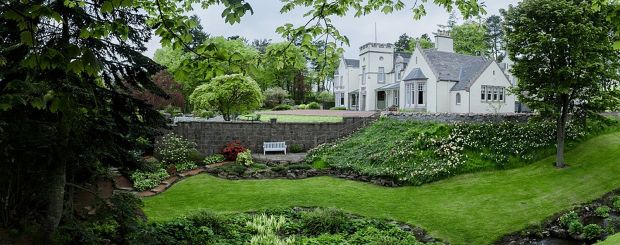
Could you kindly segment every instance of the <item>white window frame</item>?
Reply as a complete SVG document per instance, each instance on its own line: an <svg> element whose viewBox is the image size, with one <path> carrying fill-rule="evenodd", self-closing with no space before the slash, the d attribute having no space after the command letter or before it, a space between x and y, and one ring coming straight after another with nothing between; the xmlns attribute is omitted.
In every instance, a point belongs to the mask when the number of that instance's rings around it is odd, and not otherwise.
<svg viewBox="0 0 620 245"><path fill-rule="evenodd" d="M414 107L415 97L414 99L415 92L414 87L414 83L405 83L405 106L409 108L413 108Z"/></svg>
<svg viewBox="0 0 620 245"><path fill-rule="evenodd" d="M426 93L427 95L426 86L426 82L418 82L416 88L416 105L421 106L425 106L427 101L426 100ZM423 103L419 103L421 98L422 102Z"/></svg>
<svg viewBox="0 0 620 245"><path fill-rule="evenodd" d="M456 105L460 105L461 103L461 94L457 92L456 95Z"/></svg>
<svg viewBox="0 0 620 245"><path fill-rule="evenodd" d="M505 87L501 86L496 86L482 85L481 88L481 101L484 102L505 102L506 100Z"/></svg>
<svg viewBox="0 0 620 245"><path fill-rule="evenodd" d="M385 68L383 67L378 67L378 71L377 80L378 83L385 83L386 79Z"/></svg>

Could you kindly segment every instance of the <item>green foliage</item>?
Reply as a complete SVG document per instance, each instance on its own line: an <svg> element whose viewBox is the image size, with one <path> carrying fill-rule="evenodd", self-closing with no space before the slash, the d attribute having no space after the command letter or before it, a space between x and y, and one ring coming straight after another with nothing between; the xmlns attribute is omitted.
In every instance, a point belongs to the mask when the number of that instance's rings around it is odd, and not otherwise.
<svg viewBox="0 0 620 245"><path fill-rule="evenodd" d="M327 91L323 91L318 94L317 94L316 98L319 102L326 103L333 102L334 100L334 94L331 92Z"/></svg>
<svg viewBox="0 0 620 245"><path fill-rule="evenodd" d="M302 110L308 109L306 104L301 104L297 106L297 109Z"/></svg>
<svg viewBox="0 0 620 245"><path fill-rule="evenodd" d="M234 163L236 164L230 164L224 165L218 168L225 172L232 173L240 175L244 173L245 172L247 168L243 165L239 164Z"/></svg>
<svg viewBox="0 0 620 245"><path fill-rule="evenodd" d="M534 121L527 123L504 122L500 123L466 123L449 125L432 123L404 122L389 119L382 119L350 137L334 143L322 145L310 151L307 157L308 162L324 161L331 167L343 170L351 170L366 175L393 179L409 184L418 185L438 180L457 174L492 169L510 168L533 162L548 155L555 143L554 123L546 121ZM585 129L577 123L570 123L566 138L573 142L602 131L615 124L604 121L592 120Z"/></svg>
<svg viewBox="0 0 620 245"><path fill-rule="evenodd" d="M567 227L568 227L570 223L574 222L578 222L580 221L579 216L575 211L570 211L570 212L563 215L559 218L559 223L564 226Z"/></svg>
<svg viewBox="0 0 620 245"><path fill-rule="evenodd" d="M184 49L180 51L178 49L164 48L155 52L155 60L159 63L167 67L168 69L183 86L184 95L188 96L199 86L219 76L233 74L251 74L258 69L257 63L259 58L259 54L257 50L251 47L241 40L230 40L223 37L216 37L207 39L197 47L195 51L200 53L200 56L193 52L189 52Z"/></svg>
<svg viewBox="0 0 620 245"><path fill-rule="evenodd" d="M134 185L134 188L139 191L143 191L151 189L158 186L160 182L166 179L169 175L165 169L159 169L154 172L147 172L138 170L131 174L131 179Z"/></svg>
<svg viewBox="0 0 620 245"><path fill-rule="evenodd" d="M492 15L487 18L485 23L487 32L486 34L486 38L489 44L490 52L493 57L498 63L502 62L506 55L505 51L504 38L503 21L501 16L496 15Z"/></svg>
<svg viewBox="0 0 620 245"><path fill-rule="evenodd" d="M272 110L277 111L291 110L292 108L292 106L286 104L283 104L275 106Z"/></svg>
<svg viewBox="0 0 620 245"><path fill-rule="evenodd" d="M289 147L289 151L292 153L300 153L304 151L302 150L304 150L302 145L300 144L293 144Z"/></svg>
<svg viewBox="0 0 620 245"><path fill-rule="evenodd" d="M572 236L577 236L583 232L583 228L584 228L583 224L580 221L576 220L578 221L573 221L568 224L568 230L569 234L574 235Z"/></svg>
<svg viewBox="0 0 620 245"><path fill-rule="evenodd" d="M254 216L252 220L247 222L248 227L256 232L256 235L252 236L249 244L256 245L279 245L294 244L294 237L290 237L285 239L281 239L278 235L278 233L282 227L286 222L285 216L274 216L272 215L268 216L263 214L261 215Z"/></svg>
<svg viewBox="0 0 620 245"><path fill-rule="evenodd" d="M343 106L339 106L341 107L333 107L329 109L331 110L347 110L347 108Z"/></svg>
<svg viewBox="0 0 620 245"><path fill-rule="evenodd" d="M313 102L309 103L306 107L306 109L317 110L317 109L321 109L321 106L316 102Z"/></svg>
<svg viewBox="0 0 620 245"><path fill-rule="evenodd" d="M585 239L590 240L596 240L599 238L600 238L604 231L599 225L595 224L589 224L584 227L583 228L583 234Z"/></svg>
<svg viewBox="0 0 620 245"><path fill-rule="evenodd" d="M209 165L222 162L225 161L225 157L221 154L213 154L215 155L208 156L203 160L203 164L205 165Z"/></svg>
<svg viewBox="0 0 620 245"><path fill-rule="evenodd" d="M396 52L412 52L415 46L415 43L413 43L413 38L412 38L405 33L404 32L394 44L395 53Z"/></svg>
<svg viewBox="0 0 620 245"><path fill-rule="evenodd" d="M620 196L616 196L612 198L612 204L613 208L617 211L620 211Z"/></svg>
<svg viewBox="0 0 620 245"><path fill-rule="evenodd" d="M417 39L417 41L420 45L421 48L426 49L431 49L435 47L435 43L433 43L429 36L427 34L423 34L420 38Z"/></svg>
<svg viewBox="0 0 620 245"><path fill-rule="evenodd" d="M161 138L157 143L155 147L155 153L164 164L180 164L190 162L192 154L197 151L195 150L196 144L185 139L184 138L173 133L169 133Z"/></svg>
<svg viewBox="0 0 620 245"><path fill-rule="evenodd" d="M238 154L235 162L238 164L248 167L252 166L254 162L253 161L251 150L247 149L246 150Z"/></svg>
<svg viewBox="0 0 620 245"><path fill-rule="evenodd" d="M196 109L216 110L223 116L226 121L229 121L237 116L255 109L259 108L262 103L263 96L259 86L252 78L238 74L233 75L225 75L214 78L208 83L200 86L190 95L190 100Z"/></svg>
<svg viewBox="0 0 620 245"><path fill-rule="evenodd" d="M140 217L136 211L142 207L142 202L135 194L124 192L119 192L114 194L108 199L95 200L95 205L97 205L97 212L85 219L66 219L57 232L55 242L59 244L100 244L108 242L112 240L121 243L125 242L128 235L138 230Z"/></svg>
<svg viewBox="0 0 620 245"><path fill-rule="evenodd" d="M264 98L264 103L265 107L269 108L274 107L283 103L284 99L288 98L289 97L289 93L285 90L280 87L273 87L267 89L263 92L265 99Z"/></svg>
<svg viewBox="0 0 620 245"><path fill-rule="evenodd" d="M610 214L611 208L608 206L601 206L597 208L596 207L595 211L594 211L596 215L600 217L605 218L609 217L609 212Z"/></svg>
<svg viewBox="0 0 620 245"><path fill-rule="evenodd" d="M451 31L451 36L454 40L454 49L456 53L479 56L486 56L491 48L488 41L487 35L487 31L486 26L475 22L467 22L461 25L455 25Z"/></svg>
<svg viewBox="0 0 620 245"><path fill-rule="evenodd" d="M308 212L302 213L301 218L301 226L305 234L316 235L326 233L333 234L340 233L346 230L349 225L350 225L349 218L345 213L339 210L330 208L328 209L318 209L312 212Z"/></svg>
<svg viewBox="0 0 620 245"><path fill-rule="evenodd" d="M564 129L570 114L595 114L602 111L616 109L620 104L620 93L618 89L618 70L620 66L619 52L612 48L615 41L614 26L608 22L604 13L594 11L589 3L569 0L527 0L516 6L512 6L504 13L507 51L515 64L511 71L519 81L513 92L530 108L557 119L557 153L556 166L563 167L565 163L563 158L564 140ZM553 22L547 21L553 18Z"/></svg>
<svg viewBox="0 0 620 245"><path fill-rule="evenodd" d="M191 161L188 162L180 163L175 164L176 170L179 172L183 172L194 169L198 167L196 163Z"/></svg>
<svg viewBox="0 0 620 245"><path fill-rule="evenodd" d="M212 118L216 116L216 113L212 111L208 110L195 110L193 113L194 116L202 118L206 118L207 119Z"/></svg>
<svg viewBox="0 0 620 245"><path fill-rule="evenodd" d="M419 245L424 244L417 241L415 237L410 233L403 231L397 227L393 227L390 229L385 230L381 230L375 227L368 227L355 233L355 234L351 236L350 241L351 244L363 244L380 245L384 244L403 245Z"/></svg>

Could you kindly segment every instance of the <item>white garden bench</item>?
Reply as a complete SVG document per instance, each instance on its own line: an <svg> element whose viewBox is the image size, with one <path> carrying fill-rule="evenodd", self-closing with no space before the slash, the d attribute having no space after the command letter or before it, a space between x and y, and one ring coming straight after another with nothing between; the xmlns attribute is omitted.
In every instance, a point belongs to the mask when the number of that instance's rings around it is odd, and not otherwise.
<svg viewBox="0 0 620 245"><path fill-rule="evenodd" d="M263 145L264 154L265 156L266 152L280 151L284 151L285 156L286 155L287 147L285 142L264 142Z"/></svg>

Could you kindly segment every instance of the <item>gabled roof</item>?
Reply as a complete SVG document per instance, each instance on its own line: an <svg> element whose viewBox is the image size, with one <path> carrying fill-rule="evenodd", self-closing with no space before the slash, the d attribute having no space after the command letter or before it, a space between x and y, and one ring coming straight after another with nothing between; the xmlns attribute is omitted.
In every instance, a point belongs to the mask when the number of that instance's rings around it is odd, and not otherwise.
<svg viewBox="0 0 620 245"><path fill-rule="evenodd" d="M428 79L424 74L420 68L414 68L403 80L403 81L422 80L426 80Z"/></svg>
<svg viewBox="0 0 620 245"><path fill-rule="evenodd" d="M345 64L348 68L349 67L359 68L360 62L359 60L355 59L345 59Z"/></svg>
<svg viewBox="0 0 620 245"><path fill-rule="evenodd" d="M469 88L481 74L493 61L480 56L473 56L460 54L449 52L438 51L435 49L423 49L422 52L434 73L440 81L450 81L457 82L457 84L453 86L452 91L461 90L468 90Z"/></svg>

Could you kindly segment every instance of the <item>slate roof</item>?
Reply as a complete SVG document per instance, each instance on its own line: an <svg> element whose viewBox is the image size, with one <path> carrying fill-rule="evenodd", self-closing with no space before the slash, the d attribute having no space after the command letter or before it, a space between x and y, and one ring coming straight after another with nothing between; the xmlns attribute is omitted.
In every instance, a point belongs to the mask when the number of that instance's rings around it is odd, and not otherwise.
<svg viewBox="0 0 620 245"><path fill-rule="evenodd" d="M396 63L397 65L397 59L399 55L403 58L403 68L404 70L407 66L409 62L412 55L411 53L399 52L395 52L393 55L393 65L394 63L393 69L389 72L391 73L395 73Z"/></svg>
<svg viewBox="0 0 620 245"><path fill-rule="evenodd" d="M347 67L350 67L359 68L360 62L359 60L353 59L345 59L345 63Z"/></svg>
<svg viewBox="0 0 620 245"><path fill-rule="evenodd" d="M449 52L438 51L434 49L425 49L423 52L431 68L440 81L452 81L457 82L451 90L453 91L464 90L468 90L469 88L481 74L493 61L483 57L458 54Z"/></svg>
<svg viewBox="0 0 620 245"><path fill-rule="evenodd" d="M424 74L420 68L414 68L403 80L403 81L422 80L426 80L428 79Z"/></svg>

